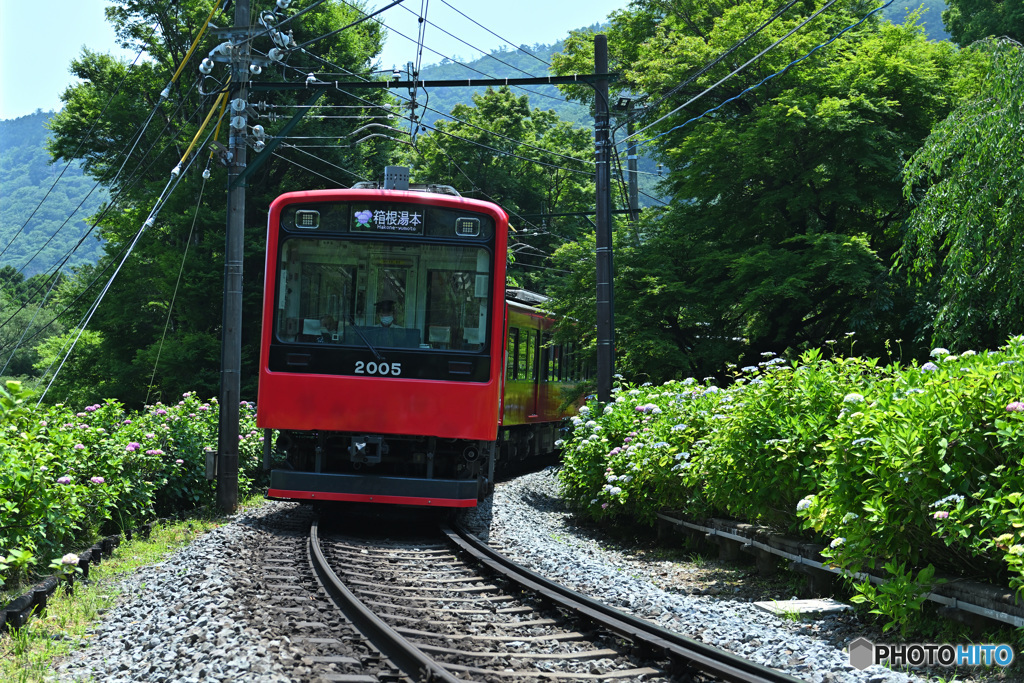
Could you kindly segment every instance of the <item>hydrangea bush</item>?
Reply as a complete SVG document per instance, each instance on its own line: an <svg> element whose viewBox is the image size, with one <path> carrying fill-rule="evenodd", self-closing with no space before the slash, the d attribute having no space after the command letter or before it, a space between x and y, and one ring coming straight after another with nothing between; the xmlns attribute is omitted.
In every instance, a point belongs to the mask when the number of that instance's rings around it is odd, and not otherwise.
<svg viewBox="0 0 1024 683"><path fill-rule="evenodd" d="M214 502L215 484L205 479L206 451L216 446L218 413L215 399L205 403L189 392L175 405L156 404L138 413L127 413L116 400L88 406L76 411L64 405L34 407L33 394L14 381L0 387L0 548L0 584L34 567L46 568L45 559L59 558L69 549L82 547L102 532L107 533L135 526L158 515ZM244 495L252 490L262 462L262 436L255 428L255 407L246 402L240 407L239 488Z"/></svg>
<svg viewBox="0 0 1024 683"><path fill-rule="evenodd" d="M1024 583L1024 337L1015 337L998 350L980 353L935 349L926 362L882 367L873 359L823 357L822 351L810 351L791 362L768 356L760 365L739 369L731 386L721 389L709 381L672 381L660 386L617 384L613 402L605 407L592 400L574 421L574 432L565 447L561 484L564 496L582 512L596 519L620 518L652 523L658 510L673 509L694 517L725 516L815 537L835 563L853 571L889 567L928 569L931 564L949 573L1000 578L1019 591ZM931 581L931 570L918 573Z"/></svg>

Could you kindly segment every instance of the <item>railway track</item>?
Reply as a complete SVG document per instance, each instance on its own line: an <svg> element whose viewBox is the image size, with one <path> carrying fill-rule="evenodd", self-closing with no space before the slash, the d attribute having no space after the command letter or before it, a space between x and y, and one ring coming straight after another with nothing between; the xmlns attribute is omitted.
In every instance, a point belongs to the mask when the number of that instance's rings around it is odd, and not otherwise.
<svg viewBox="0 0 1024 683"><path fill-rule="evenodd" d="M443 527L433 535L403 540L385 540L329 531L314 519L310 526L308 556L318 582L346 616L348 626L364 635L378 652L412 681L475 681L596 680L793 682L797 679L669 631L596 602L521 568L460 528ZM356 680L343 674L334 680Z"/></svg>

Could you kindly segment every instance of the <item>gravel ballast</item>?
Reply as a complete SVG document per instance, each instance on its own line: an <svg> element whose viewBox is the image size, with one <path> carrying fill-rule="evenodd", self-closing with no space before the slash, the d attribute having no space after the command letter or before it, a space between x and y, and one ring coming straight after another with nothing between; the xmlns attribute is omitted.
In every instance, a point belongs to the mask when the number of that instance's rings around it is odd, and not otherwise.
<svg viewBox="0 0 1024 683"><path fill-rule="evenodd" d="M882 635L863 625L851 614L796 621L776 617L755 607L738 587L735 598L697 593L707 589L674 562L644 560L577 526L557 495L557 480L551 469L499 484L491 501L462 515L464 524L529 568L567 586L683 634L810 681L836 683L893 683L917 679L877 666L859 672L849 665L845 645L861 635L875 642L887 642ZM290 514L294 504L270 502L202 536L159 563L139 571L122 582L120 600L91 631L87 646L66 658L54 670L59 680L144 681L277 681L308 680L309 670L301 666L305 652L300 642L290 640L279 619L268 618L265 607L270 600L262 586L263 569L256 548L268 537L267 518Z"/></svg>
<svg viewBox="0 0 1024 683"><path fill-rule="evenodd" d="M613 542L581 529L557 494L557 477L553 468L498 485L490 505L466 513L463 523L523 565L566 586L677 632L768 666L779 668L798 678L819 683L893 683L921 679L874 665L860 672L851 666L844 646L861 635L874 642L889 642L877 629L866 627L852 614L826 616L813 620L795 621L774 616L752 605L753 596L734 600L722 597L720 587L710 591L694 585L693 577L677 576L681 571L674 562L637 561L635 553L623 553ZM667 585L681 583L690 592L709 592L717 595L681 594ZM758 600L792 596L756 596ZM737 594L747 589L734 588ZM949 669L946 680L953 678Z"/></svg>
<svg viewBox="0 0 1024 683"><path fill-rule="evenodd" d="M271 502L211 531L168 556L163 562L149 566L121 581L119 601L87 635L88 646L72 654L56 668L61 681L92 680L114 683L133 681L173 682L260 681L274 683L291 681L303 653L268 618L261 606L270 599L261 588L263 568L255 550L268 532L261 529L264 517L285 514L295 505Z"/></svg>

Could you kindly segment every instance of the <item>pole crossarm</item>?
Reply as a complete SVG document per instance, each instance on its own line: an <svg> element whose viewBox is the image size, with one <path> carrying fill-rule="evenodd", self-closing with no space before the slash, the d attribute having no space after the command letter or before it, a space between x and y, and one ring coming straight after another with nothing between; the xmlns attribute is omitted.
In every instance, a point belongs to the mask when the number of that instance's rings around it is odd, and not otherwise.
<svg viewBox="0 0 1024 683"><path fill-rule="evenodd" d="M517 214L521 218L539 218L562 217L580 217L585 216L587 217L596 215L596 211L582 212L545 213L535 214ZM632 210L629 209L611 210L609 213L615 215L631 214Z"/></svg>
<svg viewBox="0 0 1024 683"><path fill-rule="evenodd" d="M613 80L619 76L614 73L603 74L577 74L566 76L555 76L519 78L463 79L433 80L403 80L355 81L315 81L311 83L263 82L249 84L250 91L277 91L327 89L410 89L416 87L420 88L504 86L541 85L553 85L577 83L593 83L602 79Z"/></svg>

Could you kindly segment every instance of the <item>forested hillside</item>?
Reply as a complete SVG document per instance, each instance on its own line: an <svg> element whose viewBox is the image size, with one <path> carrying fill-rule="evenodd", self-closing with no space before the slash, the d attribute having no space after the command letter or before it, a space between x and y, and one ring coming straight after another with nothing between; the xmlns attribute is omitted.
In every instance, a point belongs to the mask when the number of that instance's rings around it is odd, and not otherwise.
<svg viewBox="0 0 1024 683"><path fill-rule="evenodd" d="M565 42L559 41L553 44L522 45L517 51L503 47L473 61L460 63L447 59L423 68L422 78L426 80L439 79L518 78L534 76L547 76L552 55L562 51ZM587 108L576 102L568 101L555 86L525 86L514 88L515 95L528 95L531 106L543 110L553 110L561 119L582 127L592 127L593 119ZM472 95L482 93L486 88L443 88L431 89L428 104L429 108L423 116L424 123L430 124L442 117L442 113L449 113L456 104L472 104ZM598 31L601 25L596 24L579 30Z"/></svg>
<svg viewBox="0 0 1024 683"><path fill-rule="evenodd" d="M932 40L948 40L951 36L946 30L942 21L942 13L946 8L945 0L922 0L918 2L910 0L895 3L883 11L885 18L895 23L901 23L905 21L908 15L921 8L919 23L924 26L928 37Z"/></svg>
<svg viewBox="0 0 1024 683"><path fill-rule="evenodd" d="M0 265L12 266L30 276L43 271L64 257L65 253L78 242L88 229L87 220L100 206L107 194L101 189L92 190L96 182L84 176L77 161L71 163L58 182L54 183L65 167L64 163L50 164L45 144L50 131L45 127L53 113L37 111L33 114L10 120L0 121L0 252ZM69 265L95 263L102 252L102 244L90 236L68 261Z"/></svg>

